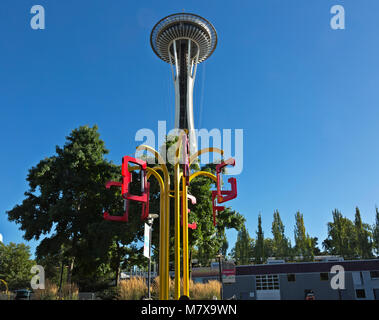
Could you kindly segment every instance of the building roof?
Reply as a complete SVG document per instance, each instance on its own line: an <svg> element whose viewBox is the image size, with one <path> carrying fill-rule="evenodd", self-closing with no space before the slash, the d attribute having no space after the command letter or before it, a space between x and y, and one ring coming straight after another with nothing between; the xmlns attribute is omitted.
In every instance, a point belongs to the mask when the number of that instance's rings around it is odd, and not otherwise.
<svg viewBox="0 0 379 320"><path fill-rule="evenodd" d="M315 262L293 263L274 264L272 265L267 264L263 265L254 265L236 266L236 275L259 275L263 274L302 273L309 273L330 272L332 266L336 265L340 265L344 267L345 271L368 271L379 270L379 259L374 259L370 260L359 260L349 261L327 262Z"/></svg>

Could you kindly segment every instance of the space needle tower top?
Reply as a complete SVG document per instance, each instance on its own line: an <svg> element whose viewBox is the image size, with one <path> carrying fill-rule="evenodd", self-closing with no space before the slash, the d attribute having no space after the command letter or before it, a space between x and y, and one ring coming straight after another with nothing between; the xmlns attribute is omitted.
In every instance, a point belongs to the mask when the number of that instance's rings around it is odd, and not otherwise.
<svg viewBox="0 0 379 320"><path fill-rule="evenodd" d="M189 13L177 13L168 16L160 20L154 27L151 33L150 40L152 49L159 58L171 65L175 89L175 128L183 129L187 129L189 133L191 153L197 149L194 133L193 106L193 91L197 65L211 56L217 45L217 34L215 29L209 21L197 15Z"/></svg>

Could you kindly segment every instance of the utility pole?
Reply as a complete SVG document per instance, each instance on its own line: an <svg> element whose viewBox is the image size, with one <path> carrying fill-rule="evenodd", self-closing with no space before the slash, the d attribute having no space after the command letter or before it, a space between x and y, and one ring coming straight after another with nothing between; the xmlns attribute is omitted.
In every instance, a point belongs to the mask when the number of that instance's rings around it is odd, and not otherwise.
<svg viewBox="0 0 379 320"><path fill-rule="evenodd" d="M222 257L221 251L218 256L219 262L219 280L221 284L220 295L221 300L223 300L223 287L222 272L221 256Z"/></svg>

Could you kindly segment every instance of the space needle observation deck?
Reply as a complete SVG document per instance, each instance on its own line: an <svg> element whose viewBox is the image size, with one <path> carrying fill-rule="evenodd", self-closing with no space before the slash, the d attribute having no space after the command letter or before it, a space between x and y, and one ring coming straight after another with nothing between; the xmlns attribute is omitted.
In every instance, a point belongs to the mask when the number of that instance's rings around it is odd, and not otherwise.
<svg viewBox="0 0 379 320"><path fill-rule="evenodd" d="M159 58L171 65L175 89L175 128L188 130L191 154L197 150L193 113L193 91L197 65L205 60L212 55L217 45L217 34L215 29L209 21L197 15L189 13L177 13L168 16L158 21L151 32L150 41L152 49Z"/></svg>

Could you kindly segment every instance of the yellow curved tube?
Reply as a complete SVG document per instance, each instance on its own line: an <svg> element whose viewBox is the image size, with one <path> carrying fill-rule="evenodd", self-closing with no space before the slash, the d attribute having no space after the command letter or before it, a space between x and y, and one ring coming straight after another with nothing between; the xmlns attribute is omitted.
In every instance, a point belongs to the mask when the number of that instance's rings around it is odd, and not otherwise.
<svg viewBox="0 0 379 320"><path fill-rule="evenodd" d="M213 174L209 172L205 171L200 171L196 172L191 175L190 174L189 180L190 182L194 179L199 176L205 176L211 179L215 182L217 183L217 177Z"/></svg>
<svg viewBox="0 0 379 320"><path fill-rule="evenodd" d="M215 152L221 154L223 157L224 151L221 149L213 147L208 147L210 148L206 148L199 150L193 154L190 158L189 164L192 165L193 162L201 155L208 152Z"/></svg>

